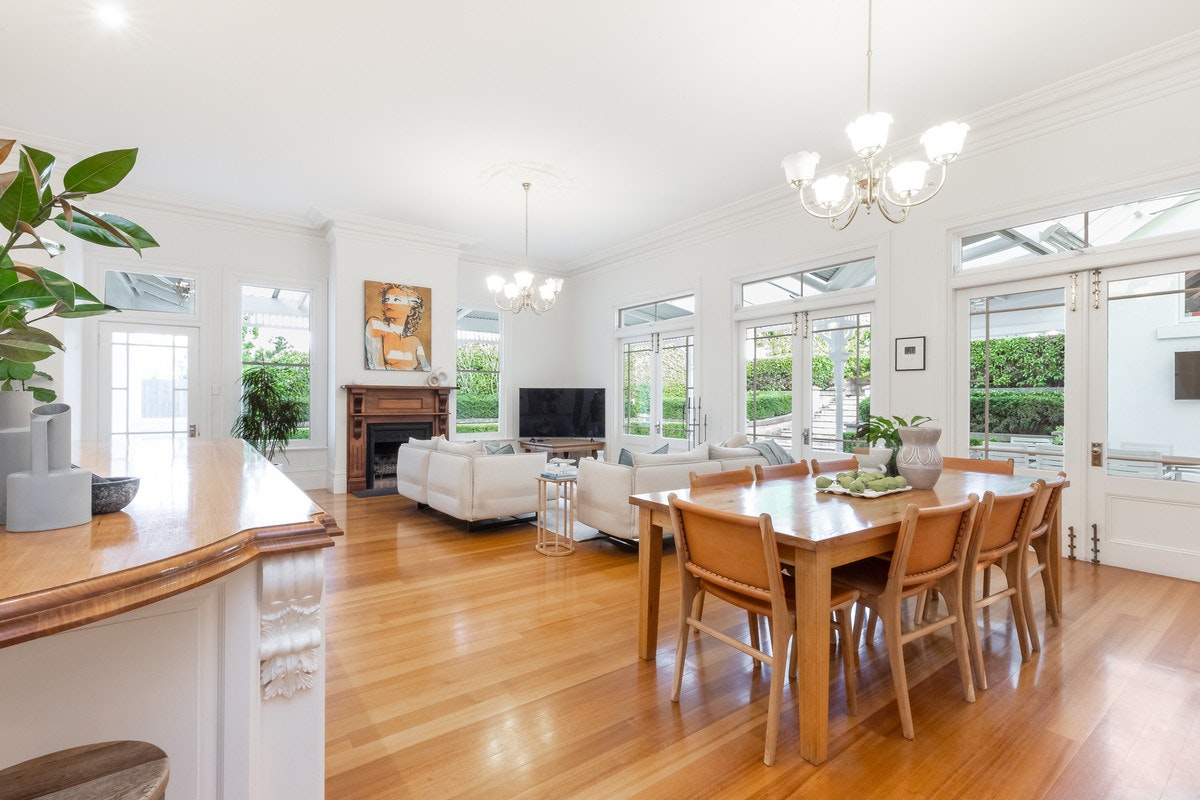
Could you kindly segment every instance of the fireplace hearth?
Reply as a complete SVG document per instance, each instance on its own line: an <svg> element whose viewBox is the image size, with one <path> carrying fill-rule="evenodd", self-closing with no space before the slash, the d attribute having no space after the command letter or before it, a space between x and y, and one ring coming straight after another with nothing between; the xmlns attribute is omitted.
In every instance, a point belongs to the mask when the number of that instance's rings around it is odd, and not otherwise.
<svg viewBox="0 0 1200 800"><path fill-rule="evenodd" d="M449 394L456 387L410 387L350 385L344 387L347 392L347 439L346 460L347 492L353 492L395 486L395 455L401 443L411 438L427 438L448 433L449 409Z"/></svg>

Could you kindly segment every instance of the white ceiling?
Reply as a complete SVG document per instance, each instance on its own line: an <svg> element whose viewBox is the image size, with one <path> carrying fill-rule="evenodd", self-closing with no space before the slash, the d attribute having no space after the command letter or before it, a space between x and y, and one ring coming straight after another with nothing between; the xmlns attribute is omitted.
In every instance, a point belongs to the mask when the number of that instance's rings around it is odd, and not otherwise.
<svg viewBox="0 0 1200 800"><path fill-rule="evenodd" d="M82 0L8 3L0 19L0 137L17 133L93 151L138 145L140 158L127 187L300 218L311 208L401 222L466 236L479 251L520 255L524 246L523 176L530 178L530 257L571 267L589 256L700 214L784 185L779 160L794 149L817 149L828 167L850 156L843 129L865 106L866 0L615 0L588 4L566 0L342 0L336 4L311 0L121 0L132 19L124 31L103 30ZM1200 4L1192 0L1153 0L1098 5L1090 0L875 0L873 105L895 117L891 139L900 142L946 119L966 119L997 104L1200 29ZM535 165L533 170L499 168L514 162Z"/></svg>

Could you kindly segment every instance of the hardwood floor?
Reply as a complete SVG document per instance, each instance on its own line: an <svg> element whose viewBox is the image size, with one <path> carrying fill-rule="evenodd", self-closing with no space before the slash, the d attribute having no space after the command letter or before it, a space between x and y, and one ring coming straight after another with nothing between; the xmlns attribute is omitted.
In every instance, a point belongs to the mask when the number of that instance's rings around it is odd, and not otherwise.
<svg viewBox="0 0 1200 800"><path fill-rule="evenodd" d="M313 497L347 532L326 555L327 701L326 796L332 800L411 798L836 798L1198 798L1200 785L1200 584L1078 562L1063 562L1065 620L1061 628L1047 627L1041 608L1042 651L1022 667L1006 610L993 609L984 648L990 686L973 705L963 702L947 631L906 646L916 740L902 738L882 638L863 648L858 717L847 717L837 664L831 668L830 761L817 768L796 753L797 719L787 687L776 766L762 765L768 673L729 647L706 638L690 650L681 703L670 703L679 592L673 551L664 555L662 623L656 663L636 658L637 553L601 539L582 542L571 556L551 559L534 552L534 527L522 524L467 534L462 526L397 496L363 499L314 490ZM704 618L744 632L746 615L711 601Z"/></svg>

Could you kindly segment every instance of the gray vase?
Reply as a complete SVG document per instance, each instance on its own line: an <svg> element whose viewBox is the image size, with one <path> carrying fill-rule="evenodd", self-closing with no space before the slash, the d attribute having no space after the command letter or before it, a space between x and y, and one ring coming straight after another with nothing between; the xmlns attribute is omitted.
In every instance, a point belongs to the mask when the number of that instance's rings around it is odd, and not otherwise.
<svg viewBox="0 0 1200 800"><path fill-rule="evenodd" d="M38 406L30 414L30 470L10 473L7 478L8 507L6 527L8 531L36 531L71 527L87 523L91 518L91 471L71 465L71 421L70 406L57 403Z"/></svg>
<svg viewBox="0 0 1200 800"><path fill-rule="evenodd" d="M25 391L0 391L0 523L4 523L6 518L7 490L7 476L13 472L26 471L30 470L30 413L35 403L32 393Z"/></svg>
<svg viewBox="0 0 1200 800"><path fill-rule="evenodd" d="M943 468L943 459L936 445L942 430L934 427L900 427L899 434L902 442L897 458L897 470L914 489L931 489L939 478Z"/></svg>

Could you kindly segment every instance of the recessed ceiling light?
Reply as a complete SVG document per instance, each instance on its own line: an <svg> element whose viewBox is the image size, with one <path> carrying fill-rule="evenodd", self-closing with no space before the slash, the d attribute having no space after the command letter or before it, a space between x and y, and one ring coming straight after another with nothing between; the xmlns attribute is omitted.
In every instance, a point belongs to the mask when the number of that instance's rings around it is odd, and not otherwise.
<svg viewBox="0 0 1200 800"><path fill-rule="evenodd" d="M125 9L121 6L115 3L103 3L95 6L95 15L102 25L110 29L120 29L125 27L128 22L128 15Z"/></svg>

